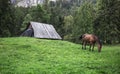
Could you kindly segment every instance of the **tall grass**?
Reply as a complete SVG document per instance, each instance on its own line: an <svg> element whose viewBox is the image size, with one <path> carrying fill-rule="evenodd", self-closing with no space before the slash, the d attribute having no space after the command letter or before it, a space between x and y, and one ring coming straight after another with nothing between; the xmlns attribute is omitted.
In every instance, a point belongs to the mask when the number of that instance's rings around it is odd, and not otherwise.
<svg viewBox="0 0 120 74"><path fill-rule="evenodd" d="M23 37L14 38L16 37L12 38L0 38L0 74L120 74L120 47L119 45L113 46L103 46L102 51L100 54L97 50L97 48L95 48L95 51L91 52L88 50L82 50L80 44L76 44L65 41L57 40L51 40L39 39Z"/></svg>

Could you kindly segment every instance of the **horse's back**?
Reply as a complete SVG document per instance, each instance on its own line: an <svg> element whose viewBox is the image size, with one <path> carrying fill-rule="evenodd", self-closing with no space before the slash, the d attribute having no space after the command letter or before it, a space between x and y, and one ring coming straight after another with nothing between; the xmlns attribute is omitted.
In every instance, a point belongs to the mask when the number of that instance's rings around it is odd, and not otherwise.
<svg viewBox="0 0 120 74"><path fill-rule="evenodd" d="M95 35L91 34L84 34L83 36L83 40L90 42L95 42L97 37Z"/></svg>

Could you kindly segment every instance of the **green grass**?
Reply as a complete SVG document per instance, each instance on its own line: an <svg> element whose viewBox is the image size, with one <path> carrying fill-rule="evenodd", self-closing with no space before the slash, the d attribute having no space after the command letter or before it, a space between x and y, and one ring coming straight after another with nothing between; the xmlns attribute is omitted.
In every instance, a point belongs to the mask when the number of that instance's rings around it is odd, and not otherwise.
<svg viewBox="0 0 120 74"><path fill-rule="evenodd" d="M96 47L95 46L95 51L91 52L88 50L82 50L80 44L75 44L70 42L58 40L50 40L31 38L23 37L15 37L13 38L0 38L0 74L120 74L120 45L108 46L103 46L102 51L101 53L98 52Z"/></svg>

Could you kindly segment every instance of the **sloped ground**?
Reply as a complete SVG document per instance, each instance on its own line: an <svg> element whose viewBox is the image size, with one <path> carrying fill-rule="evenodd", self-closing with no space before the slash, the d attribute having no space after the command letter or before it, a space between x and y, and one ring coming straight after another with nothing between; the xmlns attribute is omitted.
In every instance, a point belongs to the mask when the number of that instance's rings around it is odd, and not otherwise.
<svg viewBox="0 0 120 74"><path fill-rule="evenodd" d="M103 46L102 52L100 53L99 54L96 47L95 50L96 51L91 52L87 50L82 50L80 44L76 44L65 41L57 40L51 40L39 39L23 37L16 37L12 38L0 38L0 74L120 74L120 47L119 45L113 46Z"/></svg>

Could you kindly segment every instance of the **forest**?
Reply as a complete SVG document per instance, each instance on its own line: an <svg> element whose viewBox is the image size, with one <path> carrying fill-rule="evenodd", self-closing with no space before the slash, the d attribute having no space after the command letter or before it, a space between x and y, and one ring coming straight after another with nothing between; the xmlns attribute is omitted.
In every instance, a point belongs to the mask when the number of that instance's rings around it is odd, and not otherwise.
<svg viewBox="0 0 120 74"><path fill-rule="evenodd" d="M57 31L61 36L64 40L73 41L71 42L79 43L79 39L78 41L79 36L85 33L91 33L96 35L101 39L103 43L108 44L115 44L120 43L120 0L57 0L54 2L55 1L44 0L43 4L39 4L36 6L32 6L24 7L16 6L16 3L13 3L9 0L0 0L0 37L19 37L21 33L25 30L28 22L33 21L44 23L48 23L53 25Z"/></svg>

